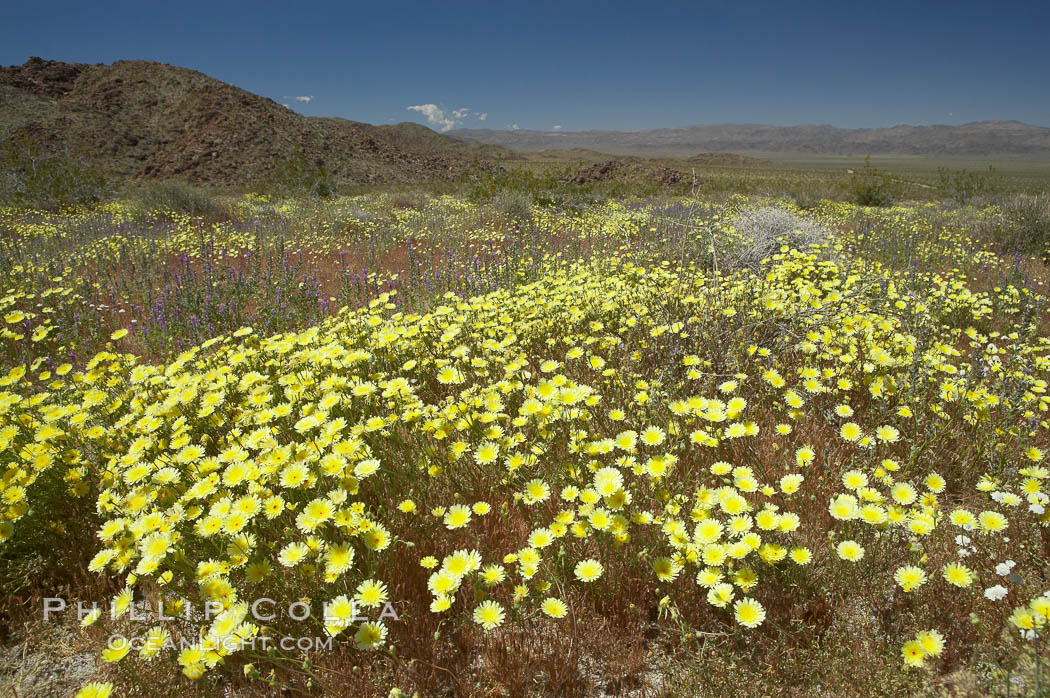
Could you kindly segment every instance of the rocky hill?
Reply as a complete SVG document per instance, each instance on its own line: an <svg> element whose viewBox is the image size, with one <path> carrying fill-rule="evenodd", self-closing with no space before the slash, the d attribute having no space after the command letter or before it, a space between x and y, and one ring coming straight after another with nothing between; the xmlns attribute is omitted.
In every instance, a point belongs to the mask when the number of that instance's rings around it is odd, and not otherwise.
<svg viewBox="0 0 1050 698"><path fill-rule="evenodd" d="M457 141L413 123L379 127L343 119L305 117L271 100L188 69L147 61L123 61L108 65L73 64L32 58L23 65L0 68L0 142L27 137L46 148L69 142L94 164L119 177L131 179L184 179L195 182L234 185L264 180L294 157L324 168L341 182L406 181L455 177L468 167L487 166L490 160L509 154L504 148Z"/></svg>
<svg viewBox="0 0 1050 698"><path fill-rule="evenodd" d="M504 146L521 151L535 151L547 149L588 149L617 155L656 156L687 156L701 151L836 154L846 155L885 154L904 154L934 157L972 156L1050 159L1050 128L1034 126L1015 121L984 121L955 126L942 125L920 126L899 125L890 128L844 129L826 125L810 125L786 127L730 124L630 131L601 131L553 132L522 130L507 131L462 129L449 132L451 136L470 142Z"/></svg>

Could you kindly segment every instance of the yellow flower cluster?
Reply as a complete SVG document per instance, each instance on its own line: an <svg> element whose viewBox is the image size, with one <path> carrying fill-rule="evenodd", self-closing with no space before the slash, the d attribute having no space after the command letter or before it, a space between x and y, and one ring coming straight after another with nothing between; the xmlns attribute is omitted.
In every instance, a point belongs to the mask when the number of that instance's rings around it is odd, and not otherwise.
<svg viewBox="0 0 1050 698"><path fill-rule="evenodd" d="M693 262L644 263L629 248L608 261L546 260L542 280L469 298L448 294L416 313L402 308L393 292L304 330L260 338L250 327L209 340L158 366L106 351L72 374L70 366L32 383L21 366L6 373L0 395L0 539L11 538L34 507L33 493L57 481L73 496L94 495L102 522L90 570L124 579L114 607L127 610L140 587L154 589L175 606L204 602L218 606L194 645L173 654L186 677L199 678L265 631L249 613L250 599L265 595L326 607L323 631L370 650L392 641L385 620L357 620L356 610L419 602L395 596L405 575L393 561L410 554L425 571L425 612L447 614L487 631L541 614L555 623L599 595L614 597L619 575L638 574L670 598L700 593L712 618L748 629L759 628L791 592L784 579L804 580L832 567L881 578L894 594L967 593L996 579L995 563L1016 546L1009 537L1047 524L1046 416L1050 342L1031 313L1032 293L1010 286L978 292L959 273L931 273L918 282L881 262L842 256L847 240L807 251L784 247L756 275L746 270L706 271ZM607 205L586 225L610 236L637 233L641 218L628 208ZM940 631L922 630L901 649L906 664L917 667L943 651ZM1010 617L1018 629L1042 628L1048 605L1039 598ZM168 629L159 627L140 660L164 655ZM471 207L448 198L435 206L461 216ZM232 228L225 239L234 248L252 242ZM416 211L399 213L407 230L421 224ZM29 316L3 305L13 327ZM128 649L108 649L107 661L125 661ZM917 224L900 212L889 212L898 227Z"/></svg>

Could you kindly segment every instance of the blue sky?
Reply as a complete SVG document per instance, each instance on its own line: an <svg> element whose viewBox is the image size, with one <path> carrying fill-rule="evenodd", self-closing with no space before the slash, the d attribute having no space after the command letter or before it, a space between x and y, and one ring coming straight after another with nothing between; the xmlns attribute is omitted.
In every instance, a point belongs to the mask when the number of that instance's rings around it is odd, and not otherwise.
<svg viewBox="0 0 1050 698"><path fill-rule="evenodd" d="M895 2L702 2L455 2L251 2L71 2L7 3L0 26L0 65L20 64L32 55L58 60L107 63L122 59L149 59L189 67L289 105L303 114L342 117L379 124L413 120L436 128L637 129L734 122L784 125L815 123L860 127L1013 119L1050 127L1050 62L1044 48L1050 23L1050 3L1041 0L989 2Z"/></svg>

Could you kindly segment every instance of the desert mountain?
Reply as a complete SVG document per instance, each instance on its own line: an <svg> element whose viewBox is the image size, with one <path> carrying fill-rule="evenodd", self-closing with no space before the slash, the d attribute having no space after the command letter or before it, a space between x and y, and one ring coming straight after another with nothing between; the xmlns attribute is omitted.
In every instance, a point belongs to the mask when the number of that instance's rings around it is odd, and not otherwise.
<svg viewBox="0 0 1050 698"><path fill-rule="evenodd" d="M109 65L72 64L32 58L21 66L0 67L0 142L26 136L45 147L69 142L97 165L123 178L174 179L236 185L268 178L279 164L301 156L311 166L323 165L336 179L346 182L399 181L454 177L468 167L508 154L503 148L456 141L412 122L379 127L343 119L302 116L276 102L186 68L145 61L122 61Z"/></svg>
<svg viewBox="0 0 1050 698"><path fill-rule="evenodd" d="M906 154L932 156L996 156L1050 159L1050 129L1012 121L984 121L955 126L943 125L921 126L900 125L888 128L844 129L826 125L810 125L785 127L731 124L630 131L602 131L552 132L525 130L508 131L460 129L449 132L451 136L470 142L504 146L521 151L535 151L547 149L587 149L619 155L658 156L688 156L702 151L837 154Z"/></svg>

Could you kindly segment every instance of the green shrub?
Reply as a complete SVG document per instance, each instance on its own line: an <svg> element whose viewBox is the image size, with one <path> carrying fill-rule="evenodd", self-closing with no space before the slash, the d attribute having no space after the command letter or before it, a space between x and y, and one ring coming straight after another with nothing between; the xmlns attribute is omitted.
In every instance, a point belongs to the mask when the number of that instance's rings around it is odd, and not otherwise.
<svg viewBox="0 0 1050 698"><path fill-rule="evenodd" d="M852 173L845 186L848 197L857 205L876 207L890 205L899 195L899 185L886 173L871 165L870 155L866 157L863 169Z"/></svg>
<svg viewBox="0 0 1050 698"><path fill-rule="evenodd" d="M404 209L421 210L425 209L431 198L427 193L418 189L405 189L389 193L386 198L386 203L393 209Z"/></svg>
<svg viewBox="0 0 1050 698"><path fill-rule="evenodd" d="M1000 247L1007 251L1020 251L1050 257L1050 194L1033 195L1029 194L1017 194L1001 199L998 204L998 213L985 221L980 227L981 233L994 239Z"/></svg>
<svg viewBox="0 0 1050 698"><path fill-rule="evenodd" d="M286 196L316 196L324 198L332 197L337 193L335 180L320 157L310 163L303 150L299 147L293 155L277 163L272 180L268 184L280 194Z"/></svg>
<svg viewBox="0 0 1050 698"><path fill-rule="evenodd" d="M938 168L940 188L946 196L961 205L965 205L978 198L988 196L1000 190L1003 182L993 166L989 166L987 172L972 172L964 169L958 170L952 170L942 167Z"/></svg>
<svg viewBox="0 0 1050 698"><path fill-rule="evenodd" d="M489 200L486 207L493 215L519 224L531 220L532 214L532 197L523 192L508 190L497 194Z"/></svg>
<svg viewBox="0 0 1050 698"><path fill-rule="evenodd" d="M806 211L810 211L817 208L825 198L812 191L799 189L790 193L790 198L792 202L799 210Z"/></svg>
<svg viewBox="0 0 1050 698"><path fill-rule="evenodd" d="M181 181L150 182L136 194L135 199L139 207L145 210L181 214L193 217L214 220L224 217L225 211L207 190Z"/></svg>

